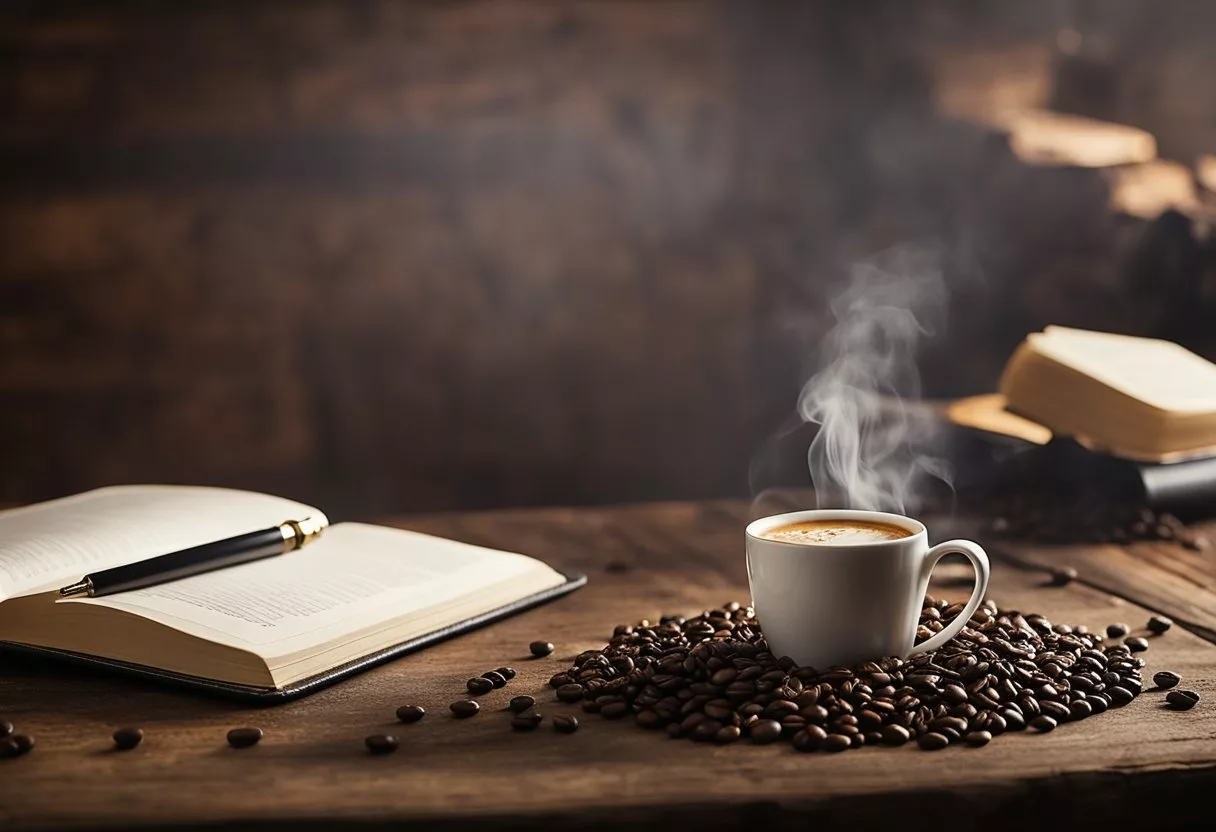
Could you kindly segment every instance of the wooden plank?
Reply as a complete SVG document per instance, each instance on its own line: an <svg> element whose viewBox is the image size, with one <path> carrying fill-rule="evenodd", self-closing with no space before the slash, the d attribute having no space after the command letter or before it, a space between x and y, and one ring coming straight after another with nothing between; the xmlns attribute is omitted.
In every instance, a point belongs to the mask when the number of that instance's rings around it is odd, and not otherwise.
<svg viewBox="0 0 1216 832"><path fill-rule="evenodd" d="M1211 548L1199 551L1190 550L1173 542L1139 542L1128 545L1051 546L1006 541L992 548L999 554L1025 566L1045 570L1055 567L1071 566L1077 570L1080 581L1165 615L1209 641L1216 642L1216 561ZM1208 540L1216 541L1216 523L1207 523L1197 527Z"/></svg>
<svg viewBox="0 0 1216 832"><path fill-rule="evenodd" d="M1190 713L1163 711L1159 695L1147 694L1127 707L1045 735L1005 735L983 750L952 748L932 756L911 748L862 750L842 755L797 755L788 745L705 747L587 716L575 735L513 733L500 709L511 695L533 693L548 716L574 709L551 702L546 678L581 650L601 646L615 623L672 611L689 611L747 595L741 533L749 504L719 502L578 510L552 509L402 518L401 526L519 549L592 574L591 585L571 597L387 666L302 701L270 709L254 709L22 660L0 662L0 712L39 738L39 745L28 757L0 762L0 826L10 829L105 825L230 823L320 828L333 821L461 827L474 819L485 829L561 825L608 829L756 823L899 823L901 829L977 828L1149 823L1159 827L1202 822L1202 800L1216 771L1215 647L1178 627L1152 642L1148 671L1173 668L1206 698ZM997 564L991 591L1004 605L1095 628L1116 620L1139 624L1148 611L1085 585L1045 589L1038 573ZM445 705L462 695L464 678L506 662L519 669L515 682L483 698L484 712L470 721L453 721ZM401 734L404 748L390 757L372 758L362 750L362 736L385 730ZM140 748L124 755L108 750L110 731L126 723L144 727L148 737ZM256 724L267 732L262 745L239 753L223 745L227 728ZM408 701L424 705L430 714L414 726L394 725L393 710ZM525 645L538 637L560 646L552 658L529 660ZM966 592L950 570L936 593L949 597Z"/></svg>

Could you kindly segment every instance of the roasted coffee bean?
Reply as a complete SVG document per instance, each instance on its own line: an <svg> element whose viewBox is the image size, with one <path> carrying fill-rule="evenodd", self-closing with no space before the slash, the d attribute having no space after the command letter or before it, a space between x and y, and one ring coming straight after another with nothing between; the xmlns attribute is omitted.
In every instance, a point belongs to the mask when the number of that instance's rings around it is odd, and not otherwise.
<svg viewBox="0 0 1216 832"><path fill-rule="evenodd" d="M782 734L782 724L772 719L762 719L753 724L750 729L749 735L754 742L758 744L767 744L778 740Z"/></svg>
<svg viewBox="0 0 1216 832"><path fill-rule="evenodd" d="M505 680L509 681L515 678L518 672L514 668L507 666L495 668L495 672L502 676Z"/></svg>
<svg viewBox="0 0 1216 832"><path fill-rule="evenodd" d="M241 728L234 728L227 732L226 741L231 747L239 749L247 748L257 744L263 738L263 733L262 729L255 727L245 727Z"/></svg>
<svg viewBox="0 0 1216 832"><path fill-rule="evenodd" d="M480 711L480 706L475 700L465 700L453 701L449 707L454 717L463 719L474 716Z"/></svg>
<svg viewBox="0 0 1216 832"><path fill-rule="evenodd" d="M619 700L600 707L600 715L607 719L619 719L629 713L629 707L628 703Z"/></svg>
<svg viewBox="0 0 1216 832"><path fill-rule="evenodd" d="M489 671L482 674L482 678L488 680L492 683L492 687L496 689L505 686L507 679L496 671Z"/></svg>
<svg viewBox="0 0 1216 832"><path fill-rule="evenodd" d="M944 749L949 743L948 736L938 732L927 732L918 738L917 742L920 748L929 751Z"/></svg>
<svg viewBox="0 0 1216 832"><path fill-rule="evenodd" d="M966 744L975 747L983 746L989 743L992 738L992 734L986 730L975 730L964 735L963 740Z"/></svg>
<svg viewBox="0 0 1216 832"><path fill-rule="evenodd" d="M1106 631L1107 637L1113 639L1126 637L1130 629L1127 624L1121 623L1114 623L1106 626Z"/></svg>
<svg viewBox="0 0 1216 832"><path fill-rule="evenodd" d="M508 706L509 710L515 713L522 713L535 705L535 698L529 695L519 695L511 699Z"/></svg>
<svg viewBox="0 0 1216 832"><path fill-rule="evenodd" d="M15 743L21 754L27 753L33 749L36 743L33 737L27 734L15 733L8 738Z"/></svg>
<svg viewBox="0 0 1216 832"><path fill-rule="evenodd" d="M1169 706L1176 710L1189 710L1197 704L1200 698L1196 692L1189 690L1176 688L1168 692L1166 696L1166 701Z"/></svg>
<svg viewBox="0 0 1216 832"><path fill-rule="evenodd" d="M426 711L423 707L416 705L406 705L398 708L396 712L397 719L404 723L412 723L420 721L425 715Z"/></svg>
<svg viewBox="0 0 1216 832"><path fill-rule="evenodd" d="M1130 649L1132 653L1139 653L1147 650L1149 646L1147 640L1142 637L1129 637L1124 640L1124 644Z"/></svg>
<svg viewBox="0 0 1216 832"><path fill-rule="evenodd" d="M365 738L365 745L370 753L378 755L388 754L396 751L399 746L399 742L398 738L392 735L380 734L374 734Z"/></svg>
<svg viewBox="0 0 1216 832"><path fill-rule="evenodd" d="M884 727L881 732L881 737L883 744L894 746L899 746L908 742L911 738L911 734L907 728L898 724L891 724Z"/></svg>
<svg viewBox="0 0 1216 832"><path fill-rule="evenodd" d="M559 715L553 717L552 721L554 730L560 733L572 733L578 730L579 723L576 717L569 715Z"/></svg>
<svg viewBox="0 0 1216 832"><path fill-rule="evenodd" d="M112 736L114 746L116 750L131 750L138 746L142 741L144 734L143 729L128 727L116 730Z"/></svg>
<svg viewBox="0 0 1216 832"><path fill-rule="evenodd" d="M1053 586L1065 586L1077 579L1078 573L1074 567L1064 567L1052 568L1051 573L1050 584Z"/></svg>
<svg viewBox="0 0 1216 832"><path fill-rule="evenodd" d="M491 680L480 677L470 678L466 683L466 687L469 693L473 695L482 695L488 693L493 690L494 686Z"/></svg>
<svg viewBox="0 0 1216 832"><path fill-rule="evenodd" d="M1074 721L1086 718L1094 712L1091 704L1087 699L1083 698L1074 700L1068 705L1069 714L1069 718Z"/></svg>
<svg viewBox="0 0 1216 832"><path fill-rule="evenodd" d="M1158 689L1167 689L1175 687L1180 683L1181 679L1180 675L1171 671L1159 671L1153 675L1153 680Z"/></svg>
<svg viewBox="0 0 1216 832"><path fill-rule="evenodd" d="M1133 700L1134 696L1132 692L1126 688L1121 686L1115 686L1107 689L1104 693L1110 700L1110 707L1120 707L1129 703Z"/></svg>
<svg viewBox="0 0 1216 832"><path fill-rule="evenodd" d="M19 734L13 734L0 739L0 759L18 757L28 752L33 746L33 741L25 735ZM20 738L25 738L29 742L22 742Z"/></svg>
<svg viewBox="0 0 1216 832"><path fill-rule="evenodd" d="M828 735L818 746L827 752L840 752L849 749L853 744L852 736L836 733Z"/></svg>
<svg viewBox="0 0 1216 832"><path fill-rule="evenodd" d="M564 685L557 689L557 697L564 702L573 703L582 699L584 695L584 690L583 686L577 683L570 683Z"/></svg>
<svg viewBox="0 0 1216 832"><path fill-rule="evenodd" d="M514 730L521 731L528 731L533 730L542 722L543 718L541 714L534 711L527 712L518 714L511 719L511 726Z"/></svg>
<svg viewBox="0 0 1216 832"><path fill-rule="evenodd" d="M1030 722L1030 726L1037 731L1044 733L1049 732L1057 727L1057 721L1051 717L1046 715L1041 715L1034 718Z"/></svg>
<svg viewBox="0 0 1216 832"><path fill-rule="evenodd" d="M539 658L547 656L553 653L555 648L552 643L544 641L535 641L529 644L529 650L532 656Z"/></svg>
<svg viewBox="0 0 1216 832"><path fill-rule="evenodd" d="M1058 723L1068 721L1072 713L1069 707L1053 701L1040 702L1041 713L1052 718Z"/></svg>
<svg viewBox="0 0 1216 832"><path fill-rule="evenodd" d="M14 726L11 722L1 719L0 720L0 738L4 738L12 734L15 730Z"/></svg>
<svg viewBox="0 0 1216 832"><path fill-rule="evenodd" d="M725 744L737 741L741 735L740 729L737 726L729 725L720 729L714 738L714 741L720 744Z"/></svg>
<svg viewBox="0 0 1216 832"><path fill-rule="evenodd" d="M695 741L705 742L713 740L717 735L718 731L723 727L721 723L713 720L706 719L699 723L692 731L691 735Z"/></svg>
<svg viewBox="0 0 1216 832"><path fill-rule="evenodd" d="M1170 618L1163 616L1153 615L1148 621L1146 625L1148 630L1156 634L1162 634L1169 630L1173 624Z"/></svg>

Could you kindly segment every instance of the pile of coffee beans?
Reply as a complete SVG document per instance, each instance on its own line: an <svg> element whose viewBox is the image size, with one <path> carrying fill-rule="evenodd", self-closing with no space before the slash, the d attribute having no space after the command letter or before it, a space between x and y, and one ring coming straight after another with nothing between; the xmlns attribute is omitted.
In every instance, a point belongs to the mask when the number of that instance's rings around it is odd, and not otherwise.
<svg viewBox="0 0 1216 832"><path fill-rule="evenodd" d="M853 667L799 668L790 658L774 656L768 649L753 609L733 602L690 618L673 616L616 627L607 646L584 652L548 682L560 700L613 720L631 716L641 727L700 742L730 743L745 737L762 744L788 739L798 751L842 751L867 745L902 745L913 741L924 750L938 750L958 741L980 747L1004 732L1031 729L1042 732L1127 704L1141 694L1144 660L1132 654L1147 647L1145 639L1127 635L1127 627L1111 625L1111 638L1047 620L1046 616L1003 610L987 599L956 638L940 649L904 659L887 658ZM963 605L926 597L917 632L918 642L940 631L963 610ZM1184 708L1190 697L1179 694L1169 701L1174 708Z"/></svg>
<svg viewBox="0 0 1216 832"><path fill-rule="evenodd" d="M988 531L997 537L1055 544L1084 543L1104 543L1123 544L1139 541L1172 541L1194 551L1202 551L1210 548L1210 541L1203 535L1187 527L1178 517L1166 512L1157 512L1145 506L1111 503L1092 504L1078 509L1069 502L1067 510L1061 510L1061 503L1041 495L1024 493L1008 499L990 500L983 512L992 518Z"/></svg>

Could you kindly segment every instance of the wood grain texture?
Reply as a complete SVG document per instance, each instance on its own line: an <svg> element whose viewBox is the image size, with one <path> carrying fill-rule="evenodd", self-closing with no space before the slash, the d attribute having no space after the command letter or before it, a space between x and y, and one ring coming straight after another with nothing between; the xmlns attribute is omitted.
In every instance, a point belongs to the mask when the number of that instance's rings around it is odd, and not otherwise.
<svg viewBox="0 0 1216 832"><path fill-rule="evenodd" d="M986 6L920 15L904 2L794 4L761 10L733 3L345 2L334 0L99 4L60 0L0 7L0 377L0 500L33 501L122 481L196 482L271 491L322 504L338 518L390 511L745 495L750 456L792 412L811 349L830 322L829 288L855 259L908 240L942 247L957 287L950 325L922 357L927 393L986 392L1021 336L1049 322L1172 335L1211 347L1197 275L1207 255L1187 221L1140 254L1146 224L1117 222L1098 174L1019 166L996 137L935 113L925 52L949 60L961 43L979 52L1013 22L1016 38L1045 38L1060 23L1049 8L1010 18Z"/></svg>
<svg viewBox="0 0 1216 832"><path fill-rule="evenodd" d="M878 824L920 829L992 829L1141 824L1162 828L1204 823L1207 792L1216 773L1215 647L1178 627L1151 641L1148 670L1174 669L1206 699L1186 714L1163 710L1158 694L1147 693L1129 706L1044 735L1001 736L984 750L955 747L933 755L910 748L868 748L842 755L798 755L787 745L706 747L586 716L576 735L557 735L546 725L532 735L511 732L503 707L510 695L533 693L547 715L578 710L552 701L546 678L581 650L602 645L617 622L674 611L695 611L746 595L741 532L750 506L734 501L591 509L554 509L399 518L398 525L475 542L518 549L593 575L589 586L568 598L389 665L302 701L269 709L253 709L27 661L0 663L0 712L39 738L37 748L26 757L0 762L0 821L5 829L149 825L322 828L335 822L434 828L595 828L845 823L861 829ZM1004 605L1095 628L1115 620L1140 623L1148 611L1091 587L1044 588L1040 573L997 564L990 592ZM514 683L482 698L483 712L469 721L452 720L445 706L462 695L466 677L506 662L520 670ZM263 727L267 737L254 749L237 752L224 746L225 730L246 723ZM110 732L127 723L141 726L148 736L136 751L121 754L108 750ZM390 757L372 757L361 748L364 735L385 730L401 735L402 749ZM429 716L414 726L395 725L392 711L409 702L425 705ZM559 645L552 658L530 660L525 645L539 637ZM950 569L934 591L947 598L967 592Z"/></svg>

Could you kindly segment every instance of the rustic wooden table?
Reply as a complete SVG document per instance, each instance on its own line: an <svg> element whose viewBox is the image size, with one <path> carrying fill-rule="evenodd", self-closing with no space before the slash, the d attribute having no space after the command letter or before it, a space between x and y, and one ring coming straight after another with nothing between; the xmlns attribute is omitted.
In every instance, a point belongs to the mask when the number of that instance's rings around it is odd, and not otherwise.
<svg viewBox="0 0 1216 832"><path fill-rule="evenodd" d="M747 596L741 537L750 506L740 502L705 502L578 510L531 510L396 518L401 526L526 552L591 575L590 585L565 599L388 665L296 703L261 710L8 656L0 664L0 712L37 738L36 750L16 760L0 760L0 828L263 825L323 828L338 821L451 828L596 828L755 825L814 820L858 827L898 822L901 829L1128 826L1206 826L1216 764L1216 556L1159 545L1056 548L989 546L997 560L989 593L1004 605L1095 628L1120 620L1140 627L1154 609L1182 624L1151 641L1148 671L1176 669L1205 699L1189 713L1165 710L1160 694L1148 693L1127 706L1044 735L1008 734L982 749L955 747L931 755L914 748L868 748L840 755L794 753L788 744L703 746L591 716L556 702L544 682L577 652L602 645L616 623L673 611L693 611ZM512 732L502 706L519 692L535 694L544 713L579 712L583 727L574 735ZM520 670L512 685L484 697L481 715L457 722L446 712L470 675L506 662ZM265 740L252 750L234 751L223 742L227 728L253 724L265 729ZM403 748L393 756L373 757L363 750L363 736L386 730L400 735ZM108 735L121 725L141 725L147 739L133 752L113 753ZM1082 578L1064 588L1045 587L1043 566L1062 562L1075 564ZM415 726L394 723L394 709L405 702L423 704L429 715ZM529 659L526 644L537 638L552 640L559 650L547 659ZM937 594L965 596L956 574Z"/></svg>

